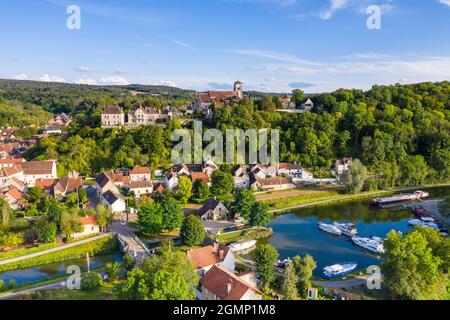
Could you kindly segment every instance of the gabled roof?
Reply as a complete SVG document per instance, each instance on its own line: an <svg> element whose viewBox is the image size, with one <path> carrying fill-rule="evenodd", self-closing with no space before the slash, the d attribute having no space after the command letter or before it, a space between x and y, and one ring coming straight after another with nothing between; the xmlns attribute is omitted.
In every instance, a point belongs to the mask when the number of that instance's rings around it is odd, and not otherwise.
<svg viewBox="0 0 450 320"><path fill-rule="evenodd" d="M263 186L284 185L287 184L293 184L293 182L292 178L267 178L265 179L257 179L258 182Z"/></svg>
<svg viewBox="0 0 450 320"><path fill-rule="evenodd" d="M278 167L280 168L278 169L293 170L301 170L302 168L300 164L294 163L279 163Z"/></svg>
<svg viewBox="0 0 450 320"><path fill-rule="evenodd" d="M97 184L102 188L107 185L108 182L112 181L112 177L107 173L105 172L103 172L99 174L96 179Z"/></svg>
<svg viewBox="0 0 450 320"><path fill-rule="evenodd" d="M56 185L55 188L58 192L65 193L69 193L74 191L82 187L82 178L78 176L78 177L62 177Z"/></svg>
<svg viewBox="0 0 450 320"><path fill-rule="evenodd" d="M191 177L192 181L194 181L198 180L203 182L208 183L210 182L210 178L209 177L206 173L202 172L192 172Z"/></svg>
<svg viewBox="0 0 450 320"><path fill-rule="evenodd" d="M139 174L149 174L151 173L151 169L148 167L136 167L134 168L130 171L130 175Z"/></svg>
<svg viewBox="0 0 450 320"><path fill-rule="evenodd" d="M49 161L36 161L24 162L20 163L20 165L24 171L25 175L51 175L52 173L53 168L55 164L55 161L51 160Z"/></svg>
<svg viewBox="0 0 450 320"><path fill-rule="evenodd" d="M139 189L148 188L152 188L153 186L152 182L147 180L142 180L144 181L131 181L129 185L129 189Z"/></svg>
<svg viewBox="0 0 450 320"><path fill-rule="evenodd" d="M97 220L96 217L92 216L86 216L79 219L79 220L82 225L93 225L97 224Z"/></svg>
<svg viewBox="0 0 450 320"><path fill-rule="evenodd" d="M56 179L37 179L35 182L35 186L38 187L39 187L45 190L48 190L54 187L58 182L58 180Z"/></svg>
<svg viewBox="0 0 450 320"><path fill-rule="evenodd" d="M260 294L259 290L250 284L240 278L236 275L224 269L217 266L213 266L203 277L200 281L201 284L221 300L241 300L246 293L250 290L256 293Z"/></svg>
<svg viewBox="0 0 450 320"><path fill-rule="evenodd" d="M2 175L8 177L15 175L23 171L21 167L17 165L16 166L10 167L8 167L2 168Z"/></svg>
<svg viewBox="0 0 450 320"><path fill-rule="evenodd" d="M194 266L196 270L215 265L222 262L228 254L229 250L228 246L223 245L219 244L215 244L196 249L188 250L187 255L189 260Z"/></svg>
<svg viewBox="0 0 450 320"><path fill-rule="evenodd" d="M7 193L6 191L6 195L8 195L17 201L21 199L22 198L22 194L19 190L15 188L11 188Z"/></svg>
<svg viewBox="0 0 450 320"><path fill-rule="evenodd" d="M210 198L206 204L197 211L197 215L201 217L202 216L205 214L210 210L215 210L217 206L221 204L222 203L213 198Z"/></svg>
<svg viewBox="0 0 450 320"><path fill-rule="evenodd" d="M107 202L111 205L112 205L120 199L120 197L121 196L117 195L111 191L108 191L104 193L103 196Z"/></svg>
<svg viewBox="0 0 450 320"><path fill-rule="evenodd" d="M103 112L103 114L124 114L123 109L121 107L117 106L106 106Z"/></svg>

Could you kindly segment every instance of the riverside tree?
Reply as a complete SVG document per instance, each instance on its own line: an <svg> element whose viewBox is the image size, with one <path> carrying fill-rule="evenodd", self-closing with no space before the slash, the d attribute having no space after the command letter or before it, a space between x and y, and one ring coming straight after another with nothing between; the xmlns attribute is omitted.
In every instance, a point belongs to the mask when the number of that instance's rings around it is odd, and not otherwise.
<svg viewBox="0 0 450 320"><path fill-rule="evenodd" d="M311 287L310 280L313 274L313 272L317 265L312 256L306 255L303 259L299 256L294 257L292 260L298 282L297 283L297 291L301 297L306 298L307 293L309 288Z"/></svg>
<svg viewBox="0 0 450 320"><path fill-rule="evenodd" d="M263 283L265 289L268 290L275 279L276 275L275 274L275 264L279 256L278 252L272 245L268 244L264 244L259 246L258 246L254 252L254 260L256 264L257 271Z"/></svg>
<svg viewBox="0 0 450 320"><path fill-rule="evenodd" d="M367 178L367 168L362 164L360 160L356 159L350 166L348 170L344 172L342 176L342 180L346 188L348 193L356 194L362 191L365 182Z"/></svg>
<svg viewBox="0 0 450 320"><path fill-rule="evenodd" d="M249 220L248 224L252 227L265 227L270 221L270 216L268 211L268 207L266 204L259 202L254 202L251 207L250 210Z"/></svg>
<svg viewBox="0 0 450 320"><path fill-rule="evenodd" d="M286 268L285 273L285 277L282 286L282 290L281 290L284 297L284 300L294 300L298 299L298 291L297 287L298 279L294 265L291 264Z"/></svg>
<svg viewBox="0 0 450 320"><path fill-rule="evenodd" d="M384 244L386 251L384 261L381 266L383 275L384 282L394 299L400 299L415 300L442 299L449 296L446 288L449 284L448 275L441 270L442 262L441 258L433 253L433 248L427 240L428 236L424 236L423 232L416 230L403 236L401 232L392 231L387 235L387 239Z"/></svg>

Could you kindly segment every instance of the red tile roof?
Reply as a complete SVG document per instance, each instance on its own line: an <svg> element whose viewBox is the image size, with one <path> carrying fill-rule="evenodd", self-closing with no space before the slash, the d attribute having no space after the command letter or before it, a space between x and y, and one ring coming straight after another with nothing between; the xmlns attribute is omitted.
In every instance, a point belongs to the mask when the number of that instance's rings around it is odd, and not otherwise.
<svg viewBox="0 0 450 320"><path fill-rule="evenodd" d="M241 300L246 293L250 290L254 291L256 293L260 294L260 291L256 288L229 271L216 266L213 266L203 277L200 281L201 284L221 300Z"/></svg>
<svg viewBox="0 0 450 320"><path fill-rule="evenodd" d="M97 224L97 220L96 217L92 216L86 216L82 218L80 218L80 223L83 225L92 225Z"/></svg>
<svg viewBox="0 0 450 320"><path fill-rule="evenodd" d="M20 165L25 172L26 175L50 175L52 174L52 170L55 162L53 161L31 161L29 162L24 162L20 164Z"/></svg>
<svg viewBox="0 0 450 320"><path fill-rule="evenodd" d="M198 180L202 181L206 183L208 183L210 182L210 178L209 177L206 173L202 172L192 172L191 177L192 181L194 181Z"/></svg>
<svg viewBox="0 0 450 320"><path fill-rule="evenodd" d="M188 258L194 266L196 270L204 268L213 265L217 264L223 261L229 251L228 247L224 245L212 245L206 246L201 248L189 250L187 253ZM222 255L220 255L220 251L222 251Z"/></svg>
<svg viewBox="0 0 450 320"><path fill-rule="evenodd" d="M151 173L151 169L148 167L136 167L134 168L130 171L130 175L139 174L149 174Z"/></svg>

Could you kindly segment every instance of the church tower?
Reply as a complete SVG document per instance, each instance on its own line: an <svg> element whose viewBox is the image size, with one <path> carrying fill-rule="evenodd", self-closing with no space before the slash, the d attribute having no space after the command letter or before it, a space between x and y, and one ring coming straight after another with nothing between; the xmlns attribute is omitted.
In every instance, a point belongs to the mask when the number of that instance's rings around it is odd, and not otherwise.
<svg viewBox="0 0 450 320"><path fill-rule="evenodd" d="M240 99L242 100L244 99L243 86L241 82L240 81L236 81L234 84L234 90L237 94Z"/></svg>

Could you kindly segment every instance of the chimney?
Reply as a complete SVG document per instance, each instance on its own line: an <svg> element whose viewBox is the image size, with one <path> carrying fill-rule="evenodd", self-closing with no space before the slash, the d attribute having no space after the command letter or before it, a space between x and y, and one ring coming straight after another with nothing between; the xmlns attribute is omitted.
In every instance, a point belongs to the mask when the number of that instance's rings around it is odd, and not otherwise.
<svg viewBox="0 0 450 320"><path fill-rule="evenodd" d="M227 288L227 295L230 295L232 290L233 282L231 279L226 285L227 286L226 290Z"/></svg>

